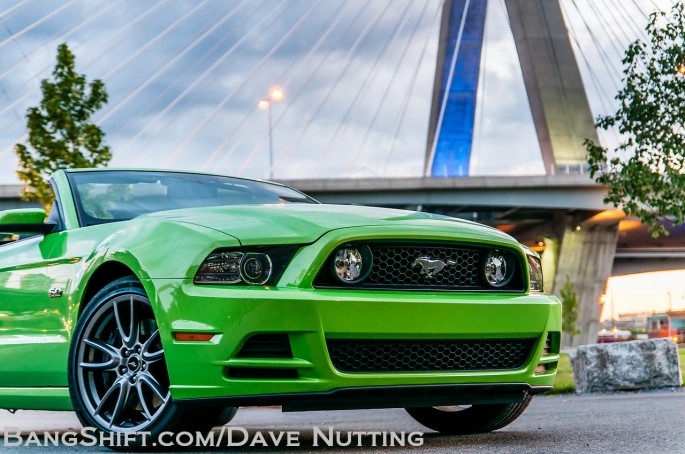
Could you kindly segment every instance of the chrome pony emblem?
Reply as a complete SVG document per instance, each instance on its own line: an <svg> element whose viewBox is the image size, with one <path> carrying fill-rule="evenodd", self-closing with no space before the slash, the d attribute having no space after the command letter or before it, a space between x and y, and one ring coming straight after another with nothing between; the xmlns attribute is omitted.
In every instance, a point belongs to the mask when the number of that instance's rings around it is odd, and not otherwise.
<svg viewBox="0 0 685 454"><path fill-rule="evenodd" d="M455 265L457 264L457 261L449 260L448 258L447 262L437 259L432 259L426 256L420 256L413 261L412 267L421 266L420 274L425 275L429 279L434 277L444 269L445 267Z"/></svg>

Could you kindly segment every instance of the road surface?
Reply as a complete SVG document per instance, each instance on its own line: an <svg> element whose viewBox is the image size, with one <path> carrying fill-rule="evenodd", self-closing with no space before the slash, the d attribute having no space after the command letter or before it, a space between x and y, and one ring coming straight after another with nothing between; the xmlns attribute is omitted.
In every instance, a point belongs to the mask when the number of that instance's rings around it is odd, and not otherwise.
<svg viewBox="0 0 685 454"><path fill-rule="evenodd" d="M185 448L184 452L212 450L216 452L394 452L405 451L431 453L459 452L468 453L547 453L551 452L588 453L685 453L685 390L666 391L577 396L573 395L537 397L525 413L514 424L493 433L469 436L441 436L422 427L400 409L355 411L284 413L275 408L243 408L227 428L214 430L215 443L221 433L221 448ZM25 445L32 430L42 439L45 432L62 436L72 430L79 431L81 427L73 413L20 411L13 415L3 409L0 413L0 442L8 436L3 451L24 452L112 452L98 446L43 446L35 443ZM225 446L229 433L234 447ZM25 435L22 439L14 437L18 430ZM365 432L361 437L354 432ZM390 438L394 430L396 439ZM260 446L265 441L268 447ZM288 446L288 432L291 438Z"/></svg>

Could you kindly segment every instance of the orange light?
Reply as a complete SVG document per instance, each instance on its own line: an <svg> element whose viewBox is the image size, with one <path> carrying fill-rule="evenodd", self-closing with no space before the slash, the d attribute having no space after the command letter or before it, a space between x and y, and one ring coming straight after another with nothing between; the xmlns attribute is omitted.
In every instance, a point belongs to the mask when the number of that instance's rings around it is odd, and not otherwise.
<svg viewBox="0 0 685 454"><path fill-rule="evenodd" d="M639 220L630 219L626 219L619 222L618 228L619 232L627 232L636 230L642 227L642 222Z"/></svg>
<svg viewBox="0 0 685 454"><path fill-rule="evenodd" d="M678 344L678 336L674 336L672 337L673 343Z"/></svg>
<svg viewBox="0 0 685 454"><path fill-rule="evenodd" d="M678 70L677 70L680 75L685 75L685 64L681 64L678 68Z"/></svg>
<svg viewBox="0 0 685 454"><path fill-rule="evenodd" d="M516 228L516 225L512 224L498 224L500 225L495 225L494 227L503 232L508 233L512 231Z"/></svg>
<svg viewBox="0 0 685 454"><path fill-rule="evenodd" d="M174 339L178 341L198 342L211 340L214 336L214 334L208 333L198 333L178 332L174 332Z"/></svg>
<svg viewBox="0 0 685 454"><path fill-rule="evenodd" d="M269 90L269 94L270 98L274 101L281 101L284 97L285 96L285 92L283 88L279 86L272 86Z"/></svg>

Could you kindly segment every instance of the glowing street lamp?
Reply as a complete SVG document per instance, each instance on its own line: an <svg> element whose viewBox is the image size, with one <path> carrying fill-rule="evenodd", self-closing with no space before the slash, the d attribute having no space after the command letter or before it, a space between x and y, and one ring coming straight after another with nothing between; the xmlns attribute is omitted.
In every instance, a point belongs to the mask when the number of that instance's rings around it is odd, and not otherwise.
<svg viewBox="0 0 685 454"><path fill-rule="evenodd" d="M272 86L269 90L269 94L267 98L261 99L258 103L258 107L262 110L268 110L268 125L269 147L269 178L273 181L273 147L272 124L272 119L271 106L273 102L278 102L284 99L285 95L285 92L283 88L279 86Z"/></svg>

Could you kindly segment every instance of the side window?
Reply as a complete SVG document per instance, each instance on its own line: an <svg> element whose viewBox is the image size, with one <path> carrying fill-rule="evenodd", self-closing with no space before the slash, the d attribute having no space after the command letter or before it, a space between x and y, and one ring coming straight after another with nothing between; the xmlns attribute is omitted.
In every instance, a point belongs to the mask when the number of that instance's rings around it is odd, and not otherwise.
<svg viewBox="0 0 685 454"><path fill-rule="evenodd" d="M56 226L55 231L59 231L63 230L63 223L62 212L59 200L55 200L55 201L52 205L49 213L47 219L48 222L55 222Z"/></svg>
<svg viewBox="0 0 685 454"><path fill-rule="evenodd" d="M17 237L17 235L0 233L0 246L16 241Z"/></svg>

